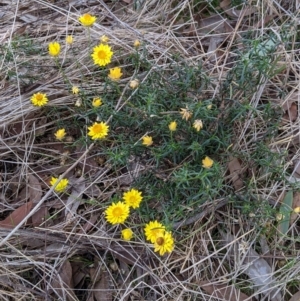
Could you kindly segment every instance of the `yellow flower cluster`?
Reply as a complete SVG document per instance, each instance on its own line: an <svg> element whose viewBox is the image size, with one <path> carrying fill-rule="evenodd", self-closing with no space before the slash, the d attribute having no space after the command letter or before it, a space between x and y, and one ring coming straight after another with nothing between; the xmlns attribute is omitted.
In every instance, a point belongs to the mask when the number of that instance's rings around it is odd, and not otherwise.
<svg viewBox="0 0 300 301"><path fill-rule="evenodd" d="M174 247L174 240L170 231L167 231L164 225L155 220L156 221L151 221L145 226L144 230L147 241L148 239L153 245L154 243L154 251L159 253L162 257L165 253L169 253L173 251Z"/></svg>
<svg viewBox="0 0 300 301"><path fill-rule="evenodd" d="M115 224L124 223L128 216L129 216L130 206L134 209L139 208L141 202L143 198L141 192L135 189L132 189L124 193L122 198L124 201L120 201L116 203L114 203L107 208L105 212L106 216L106 220L112 224Z"/></svg>
<svg viewBox="0 0 300 301"><path fill-rule="evenodd" d="M141 202L143 198L141 192L136 189L131 189L123 194L122 201L115 202L110 205L105 211L105 217L108 222L112 224L123 224L130 215L130 208L134 209L139 208ZM154 247L154 251L159 253L162 257L165 253L170 253L174 248L174 240L172 236L171 232L166 230L166 227L157 221L151 221L145 226L144 230L146 239L152 243ZM124 228L121 232L121 236L123 240L130 241L133 237L133 231L129 228Z"/></svg>

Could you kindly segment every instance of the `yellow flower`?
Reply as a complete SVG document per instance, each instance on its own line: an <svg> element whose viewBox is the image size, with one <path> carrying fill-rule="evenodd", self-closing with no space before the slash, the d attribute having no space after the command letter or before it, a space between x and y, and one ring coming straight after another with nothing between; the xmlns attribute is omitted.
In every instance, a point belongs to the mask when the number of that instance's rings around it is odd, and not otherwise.
<svg viewBox="0 0 300 301"><path fill-rule="evenodd" d="M60 44L57 42L51 42L51 44L50 42L48 46L49 52L49 54L54 57L59 55L60 53Z"/></svg>
<svg viewBox="0 0 300 301"><path fill-rule="evenodd" d="M180 113L182 115L182 119L185 119L186 121L192 117L192 111L191 113L188 109L184 108L179 109L181 110Z"/></svg>
<svg viewBox="0 0 300 301"><path fill-rule="evenodd" d="M73 86L72 89L72 93L74 94L78 94L79 92L79 88L77 86Z"/></svg>
<svg viewBox="0 0 300 301"><path fill-rule="evenodd" d="M142 144L146 146L151 146L153 144L153 140L151 136L146 136L142 137Z"/></svg>
<svg viewBox="0 0 300 301"><path fill-rule="evenodd" d="M91 138L93 140L97 139L101 139L105 138L108 134L109 126L104 123L105 122L101 122L99 123L95 122L92 126L88 127L89 132L88 133L88 134Z"/></svg>
<svg viewBox="0 0 300 301"><path fill-rule="evenodd" d="M130 88L135 89L139 86L139 80L137 79L135 79L131 81L130 82L129 84Z"/></svg>
<svg viewBox="0 0 300 301"><path fill-rule="evenodd" d="M112 80L116 81L120 79L123 74L122 75L121 69L120 67L117 67L109 69L109 73L108 77Z"/></svg>
<svg viewBox="0 0 300 301"><path fill-rule="evenodd" d="M70 45L73 43L73 36L72 35L68 35L66 38L66 43Z"/></svg>
<svg viewBox="0 0 300 301"><path fill-rule="evenodd" d="M155 243L156 239L163 234L165 230L165 226L162 225L162 224L155 220L156 221L151 221L146 225L144 229L145 235L147 240L151 241L151 243Z"/></svg>
<svg viewBox="0 0 300 301"><path fill-rule="evenodd" d="M123 195L123 199L128 206L134 208L134 209L139 207L141 202L143 198L141 194L143 194L142 193L135 189L131 189L130 191L124 193Z"/></svg>
<svg viewBox="0 0 300 301"><path fill-rule="evenodd" d="M177 126L177 122L176 121L172 121L169 125L169 130L172 131L176 131Z"/></svg>
<svg viewBox="0 0 300 301"><path fill-rule="evenodd" d="M207 105L207 109L211 110L212 108L212 104L208 104L210 105Z"/></svg>
<svg viewBox="0 0 300 301"><path fill-rule="evenodd" d="M57 140L63 140L66 134L66 132L64 128L62 129L57 130L55 134L54 134Z"/></svg>
<svg viewBox="0 0 300 301"><path fill-rule="evenodd" d="M92 106L96 108L102 105L102 101L101 98L97 97L99 98L94 98L92 102Z"/></svg>
<svg viewBox="0 0 300 301"><path fill-rule="evenodd" d="M197 119L197 121L196 119L193 125L194 128L199 132L203 127L203 122L201 120Z"/></svg>
<svg viewBox="0 0 300 301"><path fill-rule="evenodd" d="M35 93L37 94L33 94L32 98L31 96L31 101L34 106L40 106L40 107L45 105L46 103L47 105L48 99L46 95L47 94L39 93Z"/></svg>
<svg viewBox="0 0 300 301"><path fill-rule="evenodd" d="M93 50L92 56L95 65L104 66L105 66L111 62L111 60L113 53L110 46L108 45L103 44L99 44L99 45L94 47Z"/></svg>
<svg viewBox="0 0 300 301"><path fill-rule="evenodd" d="M296 209L295 207L293 211L296 213L300 213L300 207L296 207Z"/></svg>
<svg viewBox="0 0 300 301"><path fill-rule="evenodd" d="M135 40L134 43L134 47L137 48L141 45L140 41L139 40Z"/></svg>
<svg viewBox="0 0 300 301"><path fill-rule="evenodd" d="M57 185L54 189L56 192L63 192L66 188L68 184L68 179L63 179L65 178L61 179ZM52 177L50 183L53 186L57 183L58 179L59 178Z"/></svg>
<svg viewBox="0 0 300 301"><path fill-rule="evenodd" d="M101 36L100 41L103 43L108 43L109 39L106 35L102 35L104 36Z"/></svg>
<svg viewBox="0 0 300 301"><path fill-rule="evenodd" d="M154 243L154 251L159 253L162 257L165 253L169 253L173 251L174 247L174 240L171 233L172 232L164 231L163 234L159 235L156 239Z"/></svg>
<svg viewBox="0 0 300 301"><path fill-rule="evenodd" d="M202 160L202 166L203 168L207 168L208 169L212 167L214 162L213 161L212 159L207 156Z"/></svg>
<svg viewBox="0 0 300 301"><path fill-rule="evenodd" d="M78 18L78 19L83 26L88 27L92 26L95 22L97 18L96 17L91 15L87 13L83 15Z"/></svg>
<svg viewBox="0 0 300 301"><path fill-rule="evenodd" d="M132 239L133 235L133 231L129 228L126 228L121 231L122 236L122 240L123 239L127 241L130 241Z"/></svg>
<svg viewBox="0 0 300 301"><path fill-rule="evenodd" d="M105 211L106 216L106 220L112 224L124 223L127 218L129 215L130 210L128 205L120 201L116 203L112 203Z"/></svg>

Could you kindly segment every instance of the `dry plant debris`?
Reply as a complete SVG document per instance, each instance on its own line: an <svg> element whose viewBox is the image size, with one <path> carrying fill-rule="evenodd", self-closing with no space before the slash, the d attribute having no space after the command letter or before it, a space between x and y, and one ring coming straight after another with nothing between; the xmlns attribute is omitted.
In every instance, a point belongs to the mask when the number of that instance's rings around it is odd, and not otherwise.
<svg viewBox="0 0 300 301"><path fill-rule="evenodd" d="M298 300L300 290L299 233L300 229L299 176L299 78L299 1L185 0L181 1L33 0L1 0L0 90L1 146L0 266L1 300L66 300L70 301L156 300Z"/></svg>

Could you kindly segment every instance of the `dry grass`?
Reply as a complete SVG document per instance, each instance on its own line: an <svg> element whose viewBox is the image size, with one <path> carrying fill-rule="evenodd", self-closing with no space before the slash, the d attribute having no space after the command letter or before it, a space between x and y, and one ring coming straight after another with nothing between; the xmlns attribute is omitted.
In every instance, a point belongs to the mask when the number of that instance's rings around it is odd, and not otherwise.
<svg viewBox="0 0 300 301"><path fill-rule="evenodd" d="M276 215L287 191L294 190L292 208L300 205L297 199L299 150L299 35L297 31L299 5L286 0L252 1L233 9L228 0L228 7L205 1L133 1L71 1L5 0L0 3L2 21L0 26L1 48L0 98L1 138L1 219L21 208L15 227L0 227L1 240L0 245L0 299L5 300L273 300L288 300L299 291L299 215L294 215L284 236L279 233ZM87 46L106 34L116 54L114 64L135 71L127 57L134 53L133 40L140 39L148 50L150 68L137 74L127 72L120 83L120 93L114 104L114 112L120 112L130 101L136 91L130 92L128 85L130 79L138 76L142 84L156 72L168 71L179 60L182 65L195 66L200 63L209 82L199 95L195 92L193 96L197 99L217 99L219 123L230 119L230 107L253 108L232 122L231 145L218 158L223 171L224 194L201 206L197 213L172 224L177 246L169 256L159 257L144 240L140 225L132 225L137 234L134 242L126 243L118 238L118 227L109 227L102 213L112 197L129 186L141 175L157 167L153 161L129 161L124 166L116 168L100 155L101 145L87 143L84 137L80 139L85 130L73 127L74 115L82 122L83 117L74 105L77 98L71 92L71 85L77 85L88 93L97 90L107 94L106 86L97 79L99 75L91 60ZM273 65L255 86L240 84L242 60L241 54L250 53L252 37L262 41L270 41L269 37L277 37L281 43L276 46ZM47 44L54 40L62 42L69 33L74 36L75 42L71 49L64 48L60 63L64 66L62 74L47 54ZM71 197L59 197L49 186L49 179L54 174L70 178ZM41 90L48 94L51 103L46 115L43 109L33 107L29 100L32 94ZM78 15L89 11L99 18L89 34L77 22ZM58 118L62 125L69 124L69 141L65 144L54 141L53 134L57 127ZM262 274L251 274L249 266L255 266L254 262L270 266L265 282L261 286ZM277 113L266 117L260 108L267 103ZM172 173L163 166L157 169L157 177L168 177ZM252 71L252 77L258 76L262 66ZM30 211L24 207L26 202L34 205ZM162 212L158 201L154 200L158 213ZM266 149L256 148L262 140ZM255 59L244 56L252 65ZM87 118L83 121L87 127L91 121ZM110 115L108 120L113 122L116 116ZM244 43L249 32L249 44ZM234 165L228 165L235 158Z"/></svg>

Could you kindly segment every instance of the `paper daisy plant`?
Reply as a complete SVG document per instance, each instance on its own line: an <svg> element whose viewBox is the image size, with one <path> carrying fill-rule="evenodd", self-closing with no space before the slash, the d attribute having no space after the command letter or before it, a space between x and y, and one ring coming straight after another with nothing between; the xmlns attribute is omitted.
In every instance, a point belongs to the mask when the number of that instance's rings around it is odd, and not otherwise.
<svg viewBox="0 0 300 301"><path fill-rule="evenodd" d="M114 225L114 224L118 224L126 222L125 221L128 217L130 212L130 208L129 207L126 203L120 201L118 202L112 203L105 211L105 217L108 222Z"/></svg>
<svg viewBox="0 0 300 301"><path fill-rule="evenodd" d="M156 221L151 221L145 226L144 230L147 241L148 240L153 243L155 243L156 239L163 234L165 230L165 226L164 226L159 222L155 220Z"/></svg>
<svg viewBox="0 0 300 301"><path fill-rule="evenodd" d="M153 140L151 136L145 135L147 136L142 137L142 144L146 146L151 146L153 144Z"/></svg>
<svg viewBox="0 0 300 301"><path fill-rule="evenodd" d="M141 192L135 189L131 189L123 194L123 199L126 204L130 207L134 208L134 209L139 207L142 200L143 199L142 194Z"/></svg>
<svg viewBox="0 0 300 301"><path fill-rule="evenodd" d="M106 123L102 122L98 123L99 122L95 122L92 126L88 127L89 133L88 131L88 136L90 136L92 140L102 139L106 137L108 135L109 127Z"/></svg>
<svg viewBox="0 0 300 301"><path fill-rule="evenodd" d="M202 160L202 167L208 169L212 167L214 162L212 159L207 156Z"/></svg>
<svg viewBox="0 0 300 301"><path fill-rule="evenodd" d="M59 179L55 177L51 177L50 183L52 187L58 182L59 183L55 186L54 190L57 192L61 192L65 191L66 188L69 182L68 179L62 178L59 182Z"/></svg>
<svg viewBox="0 0 300 301"><path fill-rule="evenodd" d="M132 239L133 235L133 231L129 228L126 228L121 231L122 239L128 241L130 241Z"/></svg>
<svg viewBox="0 0 300 301"><path fill-rule="evenodd" d="M48 101L47 95L42 93L36 93L32 95L31 99L30 99L32 103L34 106L38 106L40 107L46 105Z"/></svg>
<svg viewBox="0 0 300 301"><path fill-rule="evenodd" d="M60 141L64 139L66 135L66 132L64 128L57 130L54 135L55 135L55 138Z"/></svg>
<svg viewBox="0 0 300 301"><path fill-rule="evenodd" d="M108 65L111 61L111 60L113 53L110 46L105 44L100 43L102 44L99 45L94 47L93 50L92 57L95 65L104 66Z"/></svg>
<svg viewBox="0 0 300 301"><path fill-rule="evenodd" d="M120 67L117 67L109 69L109 73L108 76L111 80L116 81L118 81L121 77L124 74L121 72L121 68Z"/></svg>
<svg viewBox="0 0 300 301"><path fill-rule="evenodd" d="M81 15L78 19L81 24L82 25L86 27L88 27L92 26L95 22L97 18L96 17L91 15L88 13Z"/></svg>
<svg viewBox="0 0 300 301"><path fill-rule="evenodd" d="M58 56L60 53L60 44L57 42L50 42L48 46L49 54L54 57Z"/></svg>
<svg viewBox="0 0 300 301"><path fill-rule="evenodd" d="M169 253L173 251L174 247L174 240L170 231L165 231L159 235L156 239L154 243L154 251L159 253L162 257L165 253Z"/></svg>

